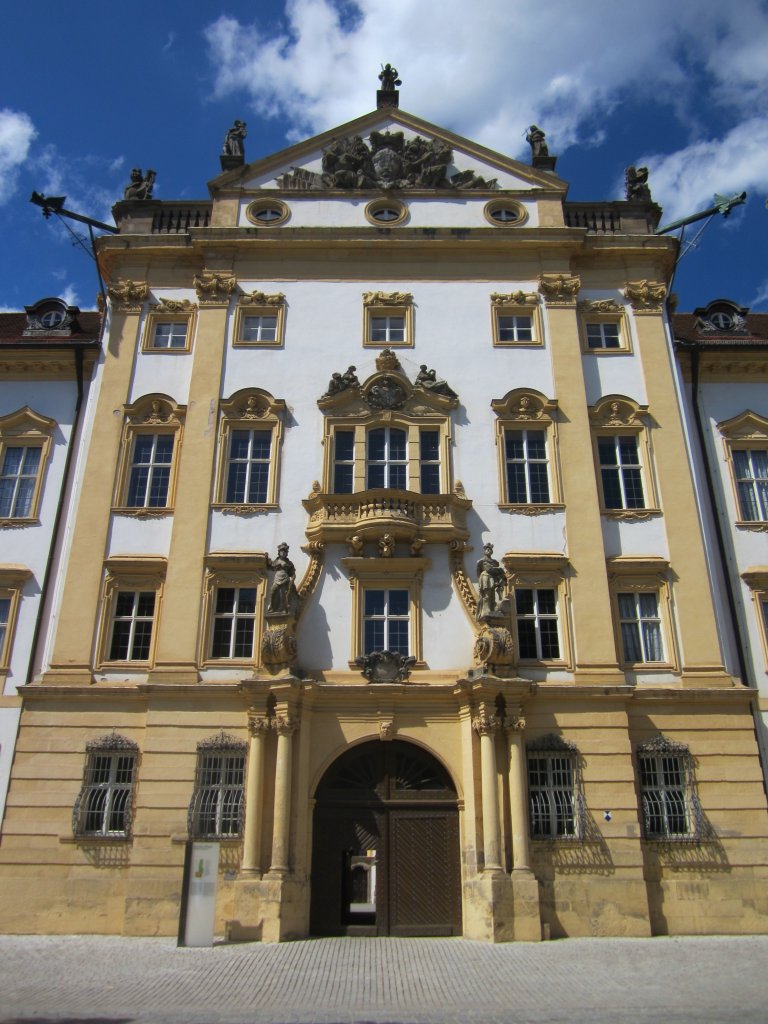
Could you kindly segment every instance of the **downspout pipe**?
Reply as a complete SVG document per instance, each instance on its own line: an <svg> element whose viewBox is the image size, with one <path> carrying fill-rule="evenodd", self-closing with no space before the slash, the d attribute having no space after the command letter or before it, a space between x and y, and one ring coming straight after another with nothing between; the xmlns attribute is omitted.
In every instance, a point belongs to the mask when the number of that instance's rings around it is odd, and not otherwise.
<svg viewBox="0 0 768 1024"><path fill-rule="evenodd" d="M707 490L712 511L717 545L725 586L727 602L735 642L737 657L742 684L754 689L754 683L749 672L742 629L737 609L736 599L727 559L725 540L720 520L719 509L712 475L699 403L700 346L694 342L678 342L679 349L690 352L691 360L692 392L692 405L698 440L701 452Z"/></svg>

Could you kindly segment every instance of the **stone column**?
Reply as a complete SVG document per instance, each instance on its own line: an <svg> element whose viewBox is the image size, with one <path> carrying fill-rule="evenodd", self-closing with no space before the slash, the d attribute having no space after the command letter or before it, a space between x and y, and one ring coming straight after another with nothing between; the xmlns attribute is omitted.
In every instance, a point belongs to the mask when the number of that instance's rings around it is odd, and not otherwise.
<svg viewBox="0 0 768 1024"><path fill-rule="evenodd" d="M473 727L480 737L481 755L481 773L483 824L484 871L500 871L500 838L498 805L495 736L498 724L497 720L484 713L476 717L473 722Z"/></svg>
<svg viewBox="0 0 768 1024"><path fill-rule="evenodd" d="M513 870L530 871L530 843L527 818L526 798L527 786L525 757L523 747L523 732L525 728L525 719L514 715L505 722L509 741L509 785L512 834Z"/></svg>
<svg viewBox="0 0 768 1024"><path fill-rule="evenodd" d="M288 716L278 716L274 724L278 734L275 776L275 787L272 852L270 870L271 874L284 875L289 869L292 764L293 748L292 737L298 726L298 720Z"/></svg>
<svg viewBox="0 0 768 1024"><path fill-rule="evenodd" d="M241 867L241 874L257 875L261 873L260 852L263 804L262 800L265 736L269 726L265 718L250 714L248 723L250 739L246 785L246 796L243 857Z"/></svg>

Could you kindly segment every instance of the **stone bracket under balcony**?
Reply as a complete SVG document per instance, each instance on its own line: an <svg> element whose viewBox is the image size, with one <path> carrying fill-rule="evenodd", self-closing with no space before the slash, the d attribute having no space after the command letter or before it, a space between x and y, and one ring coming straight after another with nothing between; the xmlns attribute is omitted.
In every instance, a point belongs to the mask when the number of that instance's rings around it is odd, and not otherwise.
<svg viewBox="0 0 768 1024"><path fill-rule="evenodd" d="M378 539L388 533L395 539L411 541L418 537L427 543L444 543L456 540L467 540L469 533L466 524L466 515L473 502L461 491L446 494L426 495L411 491L392 489L370 489L346 495L315 492L302 502L310 518L305 532L309 541L344 542L353 534L364 540Z"/></svg>

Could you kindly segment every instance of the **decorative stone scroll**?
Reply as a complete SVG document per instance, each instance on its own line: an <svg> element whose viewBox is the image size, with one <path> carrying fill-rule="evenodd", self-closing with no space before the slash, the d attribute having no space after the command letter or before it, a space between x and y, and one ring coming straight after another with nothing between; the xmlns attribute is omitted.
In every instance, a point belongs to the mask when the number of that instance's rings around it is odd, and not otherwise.
<svg viewBox="0 0 768 1024"><path fill-rule="evenodd" d="M240 305L278 306L285 302L285 297L284 293L280 293L268 294L261 291L255 290L250 293L243 293L237 298Z"/></svg>
<svg viewBox="0 0 768 1024"><path fill-rule="evenodd" d="M577 303L577 308L580 313L609 314L621 314L624 310L623 306L612 299L607 299L603 300L582 300Z"/></svg>
<svg viewBox="0 0 768 1024"><path fill-rule="evenodd" d="M653 282L644 279L633 282L627 282L624 292L625 296L630 302L636 314L647 314L660 313L667 294L667 288L663 283Z"/></svg>
<svg viewBox="0 0 768 1024"><path fill-rule="evenodd" d="M530 306L538 304L540 297L537 292L526 292L519 290L509 293L491 293L491 302L493 306L505 307L515 305L526 306Z"/></svg>
<svg viewBox="0 0 768 1024"><path fill-rule="evenodd" d="M575 304L577 296L581 286L581 281L579 277L565 274L548 273L542 275L539 283L540 291L545 297L547 304L551 306L569 306Z"/></svg>
<svg viewBox="0 0 768 1024"><path fill-rule="evenodd" d="M412 293L402 292L392 292L377 291L363 293L363 306L398 306L411 305L413 301L413 297Z"/></svg>
<svg viewBox="0 0 768 1024"><path fill-rule="evenodd" d="M149 287L147 281L136 281L128 279L119 278L108 287L107 293L115 310L122 312L140 312L149 294Z"/></svg>
<svg viewBox="0 0 768 1024"><path fill-rule="evenodd" d="M175 299L160 298L157 303L150 303L150 310L155 313L166 314L186 312L190 312L195 309L195 304L188 299L174 300Z"/></svg>
<svg viewBox="0 0 768 1024"><path fill-rule="evenodd" d="M371 683L383 683L406 682L417 659L413 656L402 655L388 650L372 652L371 654L356 658L354 664L360 669L363 676Z"/></svg>
<svg viewBox="0 0 768 1024"><path fill-rule="evenodd" d="M515 658L514 640L510 631L507 627L502 625L485 623L475 641L473 653L474 660L485 667L494 674L502 676L510 674Z"/></svg>
<svg viewBox="0 0 768 1024"><path fill-rule="evenodd" d="M209 306L220 305L227 305L230 297L236 287L237 281L235 275L227 271L214 271L204 270L199 274L194 276L193 283L196 290L200 304Z"/></svg>

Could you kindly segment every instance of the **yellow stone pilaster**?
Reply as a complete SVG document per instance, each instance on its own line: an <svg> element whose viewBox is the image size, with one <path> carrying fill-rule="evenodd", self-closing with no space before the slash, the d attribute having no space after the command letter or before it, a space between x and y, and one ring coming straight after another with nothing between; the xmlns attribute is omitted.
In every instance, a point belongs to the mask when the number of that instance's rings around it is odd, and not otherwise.
<svg viewBox="0 0 768 1024"><path fill-rule="evenodd" d="M573 573L570 583L575 641L576 679L586 681L623 682L623 676L618 667L613 629L611 603L606 572L598 487L592 453L590 426L576 307L576 291L567 298L548 299L547 308L553 378L560 416L558 424L559 454L566 511L567 549Z"/></svg>
<svg viewBox="0 0 768 1024"><path fill-rule="evenodd" d="M666 340L661 307L635 301L637 338L645 377L648 406L655 423L654 457L671 565L674 575L675 615L682 646L683 682L692 685L732 685L733 681L724 671L692 479L688 468L688 459L674 380L674 369ZM630 287L626 292L632 298Z"/></svg>
<svg viewBox="0 0 768 1024"><path fill-rule="evenodd" d="M128 398L142 303L148 292L146 283L120 282L130 286L128 299L121 301L113 299L108 351L95 412L96 427L93 432L83 480L82 496L79 504L50 669L43 675L46 683L82 685L92 682L91 659L111 514L116 467L118 463L124 421L122 410Z"/></svg>
<svg viewBox="0 0 768 1024"><path fill-rule="evenodd" d="M227 298L223 296L208 302L200 292L201 303L193 352L194 361L190 383L183 445L181 449L173 528L157 643L155 667L149 675L150 681L189 683L198 681L198 623L203 581L210 502L216 447L216 422L226 331Z"/></svg>

